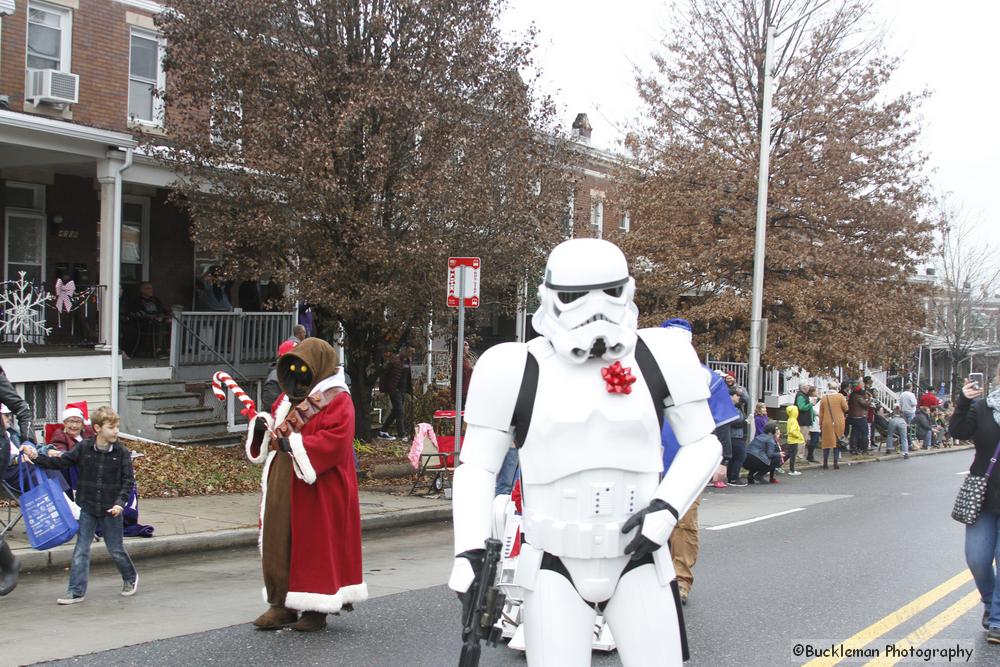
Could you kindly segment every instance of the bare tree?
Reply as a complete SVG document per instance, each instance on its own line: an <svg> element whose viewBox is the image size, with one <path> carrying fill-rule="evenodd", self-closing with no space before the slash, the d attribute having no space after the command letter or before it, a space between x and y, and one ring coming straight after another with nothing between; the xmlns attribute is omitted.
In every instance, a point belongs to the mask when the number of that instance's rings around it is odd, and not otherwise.
<svg viewBox="0 0 1000 667"><path fill-rule="evenodd" d="M956 390L961 387L960 364L977 350L986 350L991 343L995 345L998 308L994 294L1000 286L1000 268L995 247L977 236L981 222L971 219L946 198L942 198L936 209L937 223L940 239L936 260L940 278L929 300L927 338L943 345L950 363L952 378L951 386Z"/></svg>
<svg viewBox="0 0 1000 667"><path fill-rule="evenodd" d="M259 269L291 287L296 300L318 305L342 326L360 439L369 437L370 392L386 359L430 320L446 323L445 282L448 255L482 256L484 300L513 310L519 279L542 264L545 250L557 238L564 197L558 143L539 138L553 136L552 107L518 74L530 65L531 41L511 43L501 38L497 24L501 0L275 0L269 2L177 0L158 18L167 46L167 143L159 148L182 172L176 194L192 215L195 242L240 270Z"/></svg>
<svg viewBox="0 0 1000 667"><path fill-rule="evenodd" d="M887 95L886 86L899 61L879 51L880 35L871 27L867 1L778 0L690 0L677 10L677 20L654 57L656 69L636 82L647 111L644 124L628 144L638 159L628 201L635 231L628 236L629 255L643 257L639 272L644 311L651 322L681 313L695 323L698 346L717 356L745 357L748 341L766 24L777 24L774 106L770 144L771 156L763 314L770 322L765 362L819 369L865 361L888 361L909 354L922 321L919 292L906 282L931 247L930 224L920 217L926 199L914 112L923 94Z"/></svg>

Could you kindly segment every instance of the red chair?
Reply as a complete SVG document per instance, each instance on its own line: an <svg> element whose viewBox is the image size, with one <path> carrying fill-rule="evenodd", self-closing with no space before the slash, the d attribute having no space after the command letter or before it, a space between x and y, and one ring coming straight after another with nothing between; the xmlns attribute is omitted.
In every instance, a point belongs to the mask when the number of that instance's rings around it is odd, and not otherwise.
<svg viewBox="0 0 1000 667"><path fill-rule="evenodd" d="M453 472L455 465L455 435L437 435L437 448L429 440L425 441L424 449L421 455L421 464L418 470L409 494L413 495L417 489L425 485L429 493L441 493L445 490L447 473ZM434 413L435 427L435 434L446 429L450 419L453 423L455 415L455 410L439 410ZM435 473L430 481L422 483L427 473Z"/></svg>

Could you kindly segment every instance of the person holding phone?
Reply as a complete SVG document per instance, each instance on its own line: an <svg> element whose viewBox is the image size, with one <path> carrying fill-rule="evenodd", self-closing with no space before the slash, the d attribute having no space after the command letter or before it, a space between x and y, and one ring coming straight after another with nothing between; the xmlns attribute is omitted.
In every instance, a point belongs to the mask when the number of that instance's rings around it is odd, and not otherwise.
<svg viewBox="0 0 1000 667"><path fill-rule="evenodd" d="M41 468L60 469L78 468L78 486L75 500L80 506L79 530L73 555L67 595L56 600L61 606L83 602L87 589L90 566L90 550L98 524L102 527L106 547L123 579L122 597L136 594L138 583L138 574L123 544L123 508L128 504L135 481L130 451L118 441L120 416L108 406L99 409L91 416L96 435L81 441L73 449L57 458L43 457L32 451L28 454L32 461Z"/></svg>
<svg viewBox="0 0 1000 667"><path fill-rule="evenodd" d="M1000 645L1000 586L996 585L1000 577L1000 471L994 470L988 479L983 506L977 522L966 527L965 544L966 562L972 574L984 605L982 624L987 631L987 643ZM970 376L959 395L949 425L949 433L956 439L973 440L975 447L975 456L969 474L984 476L1000 440L1000 366L998 366L994 389L986 396L981 376L974 381Z"/></svg>

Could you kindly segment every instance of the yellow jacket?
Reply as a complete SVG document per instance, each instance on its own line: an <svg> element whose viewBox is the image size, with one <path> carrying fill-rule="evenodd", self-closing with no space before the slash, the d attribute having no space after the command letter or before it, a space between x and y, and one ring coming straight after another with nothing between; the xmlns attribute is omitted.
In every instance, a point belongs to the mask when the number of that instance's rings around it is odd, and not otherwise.
<svg viewBox="0 0 1000 667"><path fill-rule="evenodd" d="M786 431L786 444L791 445L804 444L805 440L797 420L799 412L797 407L793 404L786 407L787 418Z"/></svg>

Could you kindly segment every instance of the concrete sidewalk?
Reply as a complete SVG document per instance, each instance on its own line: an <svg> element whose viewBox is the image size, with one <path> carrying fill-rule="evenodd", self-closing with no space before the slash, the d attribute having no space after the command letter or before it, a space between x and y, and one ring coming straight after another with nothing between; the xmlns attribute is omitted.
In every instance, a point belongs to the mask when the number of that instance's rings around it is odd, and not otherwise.
<svg viewBox="0 0 1000 667"><path fill-rule="evenodd" d="M260 493L171 498L140 498L140 522L155 527L154 537L148 538L127 538L124 545L134 559L140 559L174 554L257 544ZM385 493L362 490L360 496L363 532L451 519L451 501L440 498L429 498L421 496L399 496ZM34 551L28 544L22 520L7 536L8 543L22 562L22 571L69 567L75 540L47 551ZM91 553L92 562L108 562L110 558L102 544L95 544Z"/></svg>

